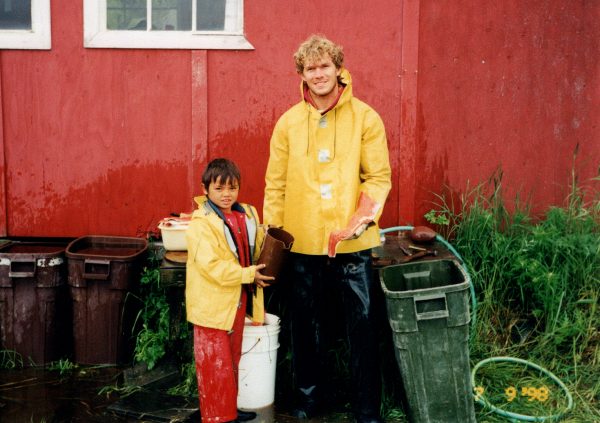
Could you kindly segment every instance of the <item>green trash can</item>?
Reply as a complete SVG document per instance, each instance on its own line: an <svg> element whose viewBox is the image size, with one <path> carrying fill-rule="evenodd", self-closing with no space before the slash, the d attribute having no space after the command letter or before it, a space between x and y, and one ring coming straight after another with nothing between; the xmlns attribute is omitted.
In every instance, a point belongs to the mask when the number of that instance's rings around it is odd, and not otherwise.
<svg viewBox="0 0 600 423"><path fill-rule="evenodd" d="M380 270L380 282L385 295L389 322L392 329L395 353L406 395L407 413L412 423L463 423L476 422L470 376L468 338L470 317L469 306L469 277L459 263L452 259L431 260L388 266Z"/></svg>

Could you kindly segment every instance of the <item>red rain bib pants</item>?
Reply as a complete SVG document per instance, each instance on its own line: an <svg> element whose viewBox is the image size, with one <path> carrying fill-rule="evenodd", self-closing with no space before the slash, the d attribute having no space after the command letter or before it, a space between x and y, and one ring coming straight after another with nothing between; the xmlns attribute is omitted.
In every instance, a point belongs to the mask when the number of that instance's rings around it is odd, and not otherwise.
<svg viewBox="0 0 600 423"><path fill-rule="evenodd" d="M194 350L202 423L218 423L230 421L237 419L238 367L240 359L247 299L246 289L242 289L242 295L231 332L194 325Z"/></svg>

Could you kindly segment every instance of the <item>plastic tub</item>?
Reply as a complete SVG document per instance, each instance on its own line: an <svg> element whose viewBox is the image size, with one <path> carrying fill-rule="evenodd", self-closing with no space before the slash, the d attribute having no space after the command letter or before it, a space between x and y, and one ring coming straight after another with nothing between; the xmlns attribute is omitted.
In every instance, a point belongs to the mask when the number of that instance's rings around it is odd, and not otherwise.
<svg viewBox="0 0 600 423"><path fill-rule="evenodd" d="M182 219L169 219L163 219L158 226L161 231L161 236L165 250L170 251L187 251L187 244L185 236L185 233L189 225L189 219L180 220Z"/></svg>

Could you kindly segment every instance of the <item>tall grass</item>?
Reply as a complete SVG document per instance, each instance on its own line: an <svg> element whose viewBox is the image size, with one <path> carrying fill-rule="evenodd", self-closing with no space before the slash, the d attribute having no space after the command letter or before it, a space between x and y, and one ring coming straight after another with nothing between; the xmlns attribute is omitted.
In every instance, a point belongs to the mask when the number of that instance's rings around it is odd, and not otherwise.
<svg viewBox="0 0 600 423"><path fill-rule="evenodd" d="M587 191L578 186L575 171L570 182L570 192L563 206L550 208L541 216L533 216L528 205L517 198L513 209L509 210L504 201L502 189L502 171L497 171L488 182L475 187L459 198L444 194L437 196L436 209L428 214L430 221L439 223L436 228L449 239L462 257L473 281L477 297L477 321L471 346L471 357L474 362L494 355L510 355L533 361L557 375L575 393L576 407L568 421L587 422L600 421L600 331L600 199L597 191L591 191L599 179L593 180ZM486 415L485 421L497 421Z"/></svg>

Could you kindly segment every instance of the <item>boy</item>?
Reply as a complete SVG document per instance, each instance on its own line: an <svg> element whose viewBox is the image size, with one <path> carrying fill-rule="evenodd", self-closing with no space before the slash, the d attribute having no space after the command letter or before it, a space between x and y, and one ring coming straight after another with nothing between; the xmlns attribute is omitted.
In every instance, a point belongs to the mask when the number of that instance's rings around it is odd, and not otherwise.
<svg viewBox="0 0 600 423"><path fill-rule="evenodd" d="M237 410L238 369L247 304L254 324L262 324L264 320L263 288L274 278L262 275L260 271L265 265L253 265L259 255L264 233L259 227L258 214L253 206L237 202L241 179L240 172L234 163L226 159L215 159L209 163L202 176L204 196L195 197L199 209L194 211L186 236L188 251L186 282L186 298L187 320L194 324L194 349L202 422L207 423L234 422L254 419L256 413Z"/></svg>

